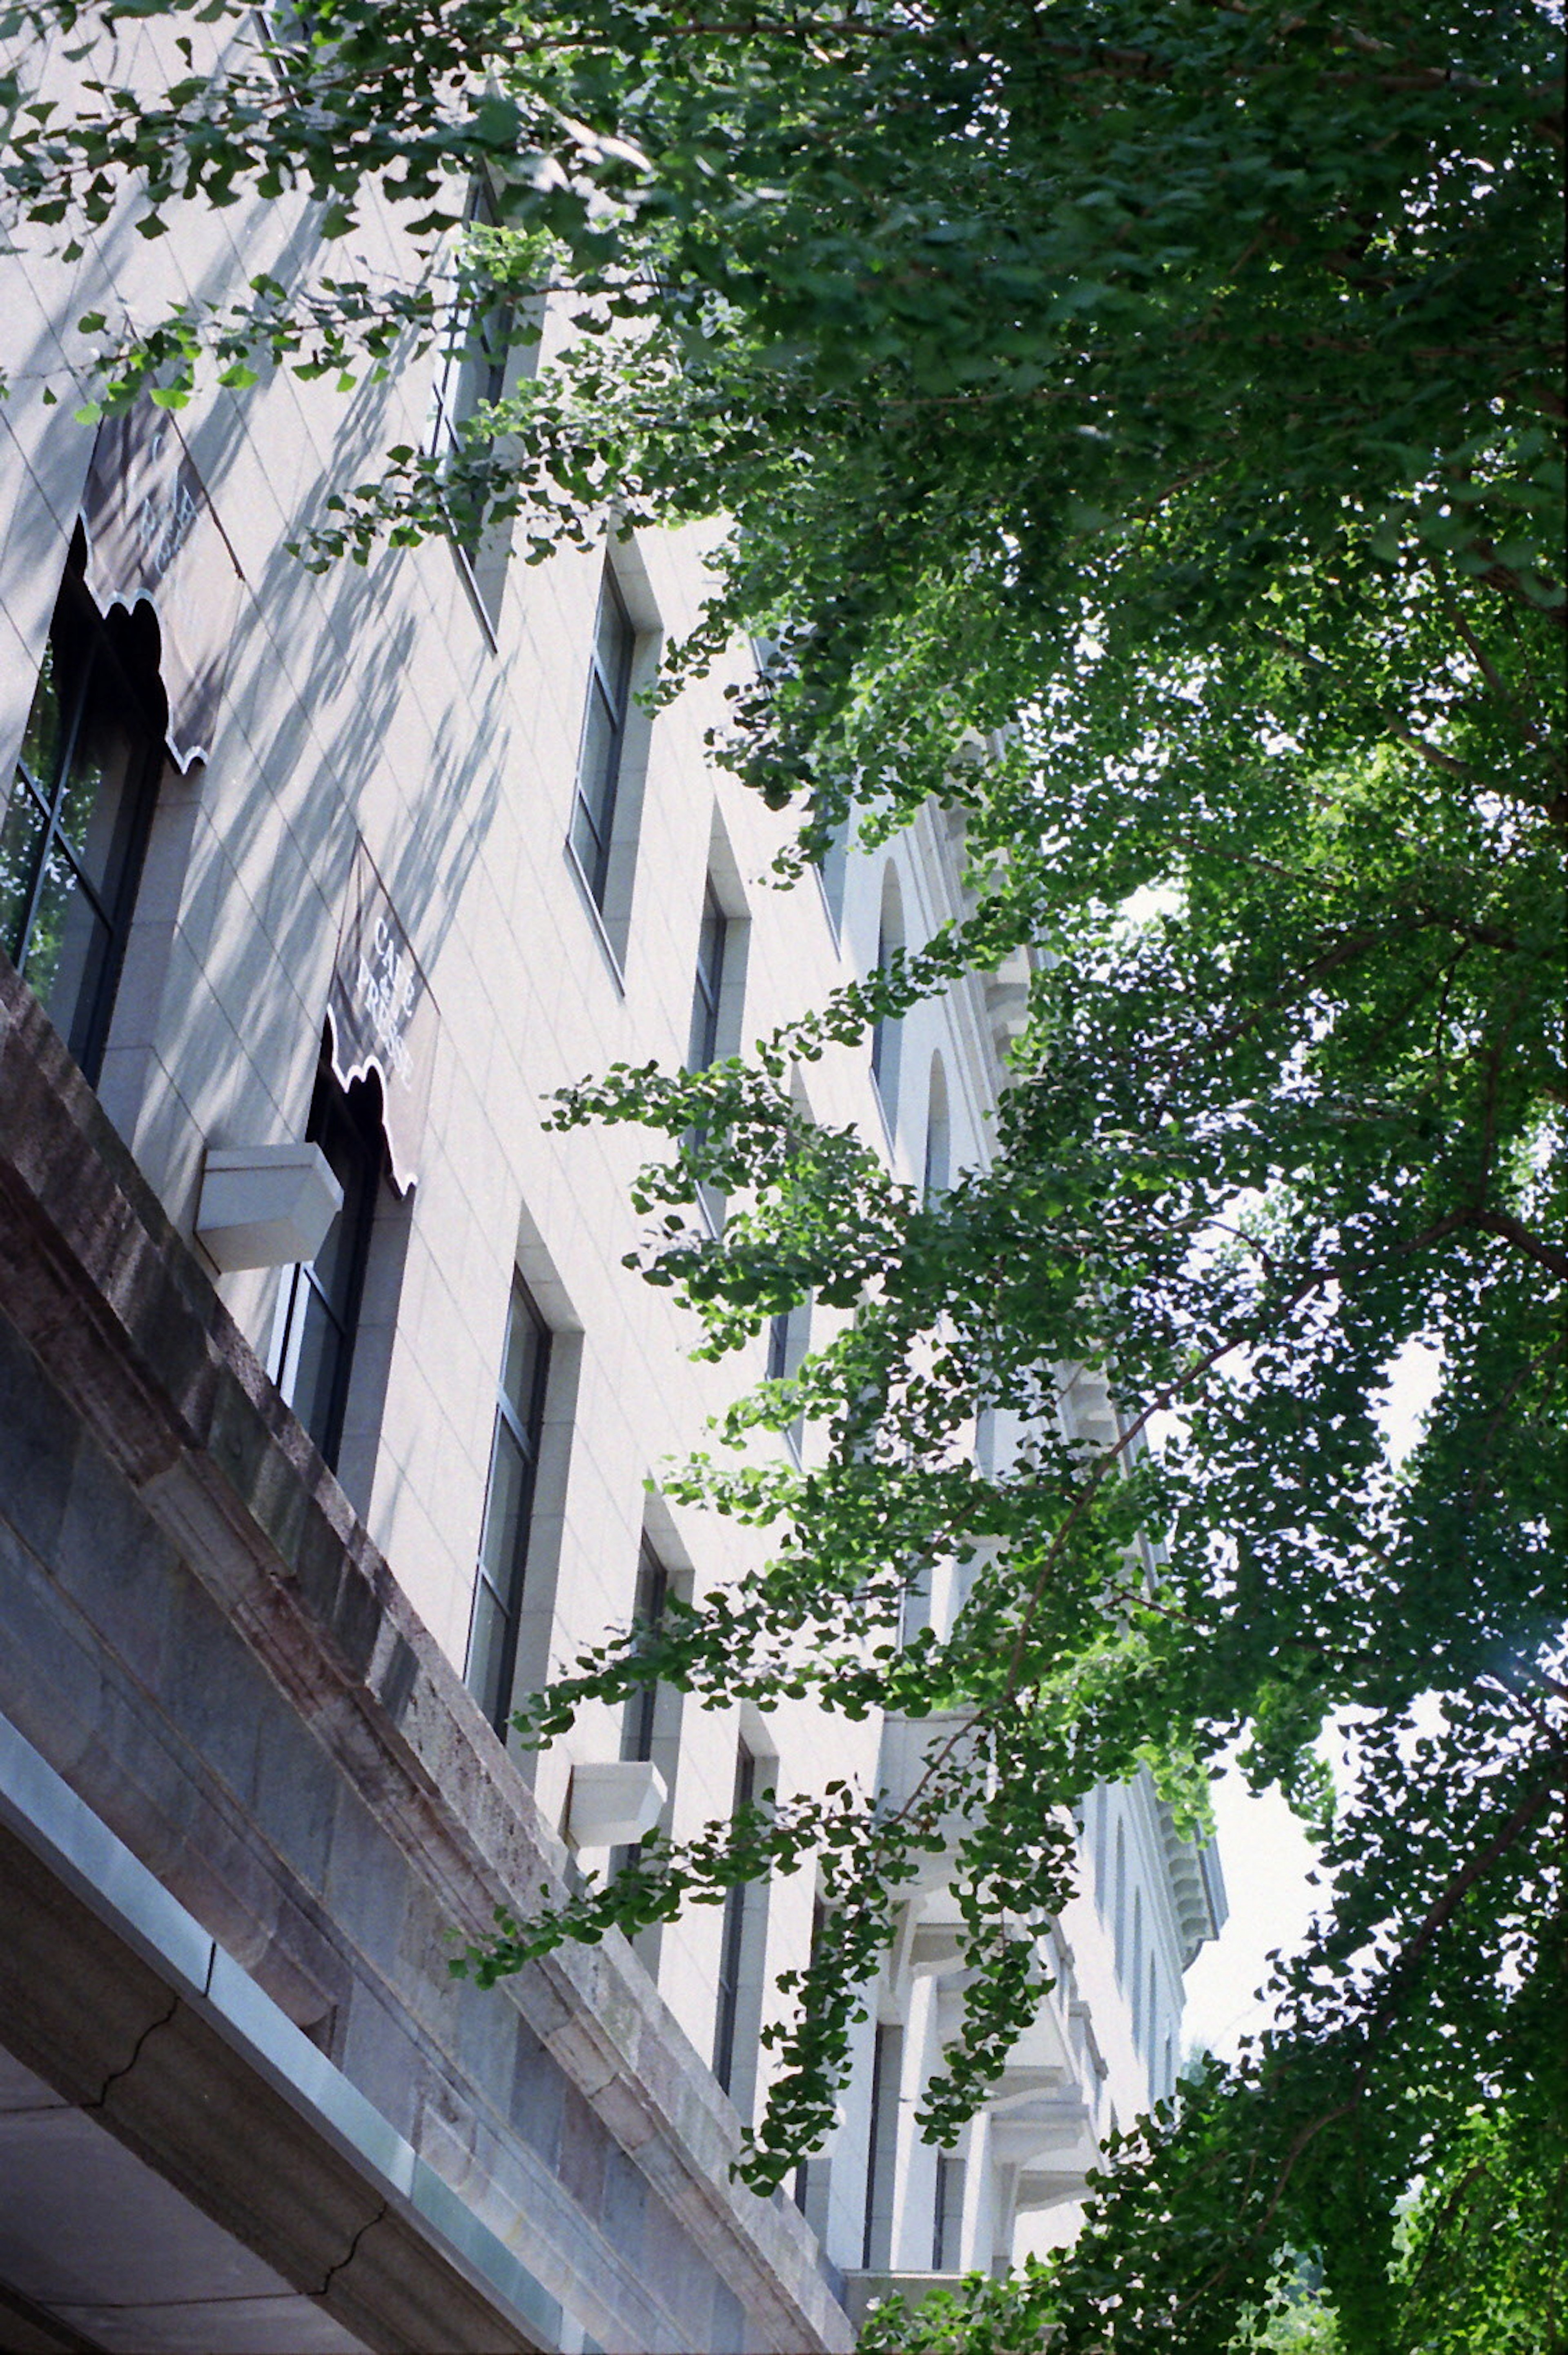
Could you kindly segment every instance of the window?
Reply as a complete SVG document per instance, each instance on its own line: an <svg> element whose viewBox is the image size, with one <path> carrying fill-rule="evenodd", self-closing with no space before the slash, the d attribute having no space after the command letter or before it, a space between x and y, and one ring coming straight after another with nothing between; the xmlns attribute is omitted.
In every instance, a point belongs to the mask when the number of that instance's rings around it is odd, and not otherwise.
<svg viewBox="0 0 1568 2355"><path fill-rule="evenodd" d="M766 1370L769 1380L788 1380L796 1373L809 1351L812 1306L810 1296L772 1317L769 1324ZM785 1428L784 1437L792 1454L799 1461L804 1444L805 1419L800 1415Z"/></svg>
<svg viewBox="0 0 1568 2355"><path fill-rule="evenodd" d="M1145 2031L1142 2015L1144 1947L1144 1925L1141 1890L1134 1892L1132 1951L1130 1967L1127 1973L1127 1989L1132 2009L1132 2032L1135 2045L1142 2046Z"/></svg>
<svg viewBox="0 0 1568 2355"><path fill-rule="evenodd" d="M933 2270L939 2273L957 2273L962 2267L961 2245L966 2164L962 2156L945 2151L937 2156L933 2244Z"/></svg>
<svg viewBox="0 0 1568 2355"><path fill-rule="evenodd" d="M870 1060L872 1074L890 1135L896 1124L901 1025L899 1017L880 1017L871 1027ZM891 866L884 876L875 971L886 972L896 952L903 946L901 901L896 875Z"/></svg>
<svg viewBox="0 0 1568 2355"><path fill-rule="evenodd" d="M513 305L496 295L483 282L483 265L466 261L461 266L458 298L454 301L435 392L434 442L438 454L452 461L473 444L464 430L469 420L504 395L514 317ZM497 226L494 203L487 185L480 181L472 187L464 217L464 229L488 229Z"/></svg>
<svg viewBox="0 0 1568 2355"><path fill-rule="evenodd" d="M453 539L488 626L496 622L509 549L509 533L487 520L487 481L484 468L495 446L493 440L466 429L479 412L503 398L519 331L517 305L497 292L485 277L485 257L471 233L497 226L496 208L487 181L479 180L472 186L463 224L469 250L459 258L442 360L434 389L432 446L451 481L449 515Z"/></svg>
<svg viewBox="0 0 1568 2355"><path fill-rule="evenodd" d="M517 1650L518 1625L549 1372L550 1336L519 1277L514 1279L493 1432L491 1457L464 1680L494 1726L503 1731L509 1711Z"/></svg>
<svg viewBox="0 0 1568 2355"><path fill-rule="evenodd" d="M620 1755L624 1761L652 1762L655 1754L664 1689L654 1683L639 1686L624 1704ZM633 1632L656 1629L662 1618L668 1592L668 1573L645 1537L640 1550ZM612 1851L611 1870L622 1870L635 1864L641 1854L641 1842Z"/></svg>
<svg viewBox="0 0 1568 2355"><path fill-rule="evenodd" d="M703 911L699 932L687 1060L688 1070L705 1071L718 1057L721 1003L729 921L718 900L710 877L705 886Z"/></svg>
<svg viewBox="0 0 1568 2355"><path fill-rule="evenodd" d="M827 2153L816 2153L802 2159L796 2167L792 2188L794 2202L821 2243L826 2242L832 2160ZM824 1903L818 1897L813 1904L809 1965L814 1967L822 1958L824 1934L827 1917Z"/></svg>
<svg viewBox="0 0 1568 2355"><path fill-rule="evenodd" d="M775 1380L790 1379L797 1371L808 1351L811 1307L808 1298L773 1316L770 1321L768 1337L767 1379Z"/></svg>
<svg viewBox="0 0 1568 2355"><path fill-rule="evenodd" d="M847 815L835 827L816 863L816 872L835 943L838 941L841 929L849 845L849 821Z"/></svg>
<svg viewBox="0 0 1568 2355"><path fill-rule="evenodd" d="M950 1182L950 1120L946 1081L940 1054L933 1056L930 1072L923 1185L923 1199L927 1206L933 1205L947 1191Z"/></svg>
<svg viewBox="0 0 1568 2355"><path fill-rule="evenodd" d="M739 1882L728 1891L724 1903L717 1995L713 2073L724 2092L733 2094L742 1977L746 1958L749 1886ZM731 1820L755 1802L757 1759L742 1739L738 1743Z"/></svg>
<svg viewBox="0 0 1568 2355"><path fill-rule="evenodd" d="M706 881L696 965L687 1056L688 1070L703 1071L717 1060L720 1050L721 1003L726 982L726 964L731 924L719 902L710 875ZM709 1230L716 1236L722 1232L726 1200L721 1191L707 1183L699 1184L699 1203ZM705 1132L699 1126L691 1133L690 1143L699 1146Z"/></svg>
<svg viewBox="0 0 1568 2355"><path fill-rule="evenodd" d="M932 1576L930 1564L920 1564L907 1574L901 1601L899 1638L901 1648L909 1648L932 1624Z"/></svg>
<svg viewBox="0 0 1568 2355"><path fill-rule="evenodd" d="M343 1189L343 1203L314 1262L285 1273L273 1355L278 1386L331 1469L336 1470L372 1226L386 1158L379 1092L373 1082L358 1081L346 1092L325 1062L318 1072L305 1136L319 1146Z"/></svg>
<svg viewBox="0 0 1568 2355"><path fill-rule="evenodd" d="M679 1762L683 1696L675 1687L662 1682L638 1687L626 1700L622 1716L621 1759L652 1762L661 1774L667 1796L663 1822L667 1826L674 1803ZM640 1546L633 1633L655 1630L662 1624L670 1594L682 1591L645 1534ZM635 1934L634 1946L645 1968L657 1978L664 1925L656 1921ZM643 1853L642 1842L613 1849L609 1867L613 1873L636 1866Z"/></svg>
<svg viewBox="0 0 1568 2355"><path fill-rule="evenodd" d="M165 708L157 677L158 632L149 605L101 617L81 583L80 548L73 548L59 598L12 786L0 822L0 944L29 983L91 1082L99 1079L163 762Z"/></svg>
<svg viewBox="0 0 1568 2355"><path fill-rule="evenodd" d="M874 2042L862 2259L865 2270L886 2271L891 2264L895 2178L904 2031L898 2026L878 2024Z"/></svg>
<svg viewBox="0 0 1568 2355"><path fill-rule="evenodd" d="M595 906L603 912L605 905L615 807L628 710L635 634L610 564L606 563L602 581L570 835L572 848Z"/></svg>
<svg viewBox="0 0 1568 2355"><path fill-rule="evenodd" d="M625 1704L621 1754L626 1761L649 1761L653 1759L659 1688L654 1684L645 1684L638 1688ZM637 1591L634 1622L635 1629L656 1630L662 1619L668 1593L668 1577L666 1569L645 1537L640 1550Z"/></svg>

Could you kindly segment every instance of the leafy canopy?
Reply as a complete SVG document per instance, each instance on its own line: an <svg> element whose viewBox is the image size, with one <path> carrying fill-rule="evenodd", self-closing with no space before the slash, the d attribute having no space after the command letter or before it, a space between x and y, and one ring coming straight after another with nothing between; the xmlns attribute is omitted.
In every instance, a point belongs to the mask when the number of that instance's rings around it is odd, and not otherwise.
<svg viewBox="0 0 1568 2355"><path fill-rule="evenodd" d="M240 389L277 367L374 378L443 332L434 262L390 287L355 262L356 217L379 193L432 258L484 172L501 227L468 237L459 272L477 303L552 290L583 330L562 356L475 422L457 464L404 446L302 527L307 561L507 522L539 561L611 507L625 525L727 516L717 589L670 685L747 629L774 650L714 752L802 826L796 866L848 820L871 844L934 799L965 831L972 896L965 918L739 1060L699 1074L620 1068L572 1093L559 1118L639 1122L663 1139L643 1178L647 1275L691 1302L718 1356L808 1293L855 1316L789 1380L751 1392L672 1487L773 1533L766 1569L606 1644L524 1714L537 1739L657 1678L721 1700L794 1694L930 1722L927 1776L898 1808L842 1787L755 1809L497 1936L465 1966L488 1980L560 1940L636 1926L755 1873L816 1866L825 1929L773 2037L775 2081L744 2169L764 2190L828 2126L852 2021L916 1872L941 1851L967 1923L967 2014L923 2115L949 2141L994 2081L1040 1988L1031 1938L1074 1886L1073 1803L1143 1765L1195 1827L1211 1763L1239 1735L1255 1783L1279 1782L1322 1828L1325 1910L1304 1955L1280 1970L1278 2026L1123 2138L1069 2255L869 2326L869 2346L1187 2351L1330 2339L1348 2351L1552 2348L1564 2330L1564 1686L1563 777L1557 27L1542 7L911 0L746 11L314 0L259 34L249 10L61 4L9 12L81 47L95 75L79 109L18 100L5 178L33 231L80 240L131 196L155 237L189 204L313 201L333 267L121 332L90 320L99 401L184 400L205 369ZM1020 951L1030 993L990 1167L922 1201L854 1135L809 1126L791 1105L789 1067ZM1414 1453L1391 1466L1378 1419L1392 1364L1414 1341L1441 1359L1440 1388ZM190 45L164 91L101 69L108 30L158 17ZM1121 1429L1098 1454L1066 1438L1058 1383L1073 1364L1106 1372ZM899 1640L904 1595L944 1563L965 1573L955 1624ZM1330 1824L1314 1739L1353 1711L1360 1780ZM1018 1460L983 1474L968 1443L985 1412L1019 1417ZM746 1443L805 1417L806 1468L760 1465ZM1295 2297L1298 2252L1323 2281L1321 2329ZM695 1215L699 1184L731 1198L720 1238Z"/></svg>

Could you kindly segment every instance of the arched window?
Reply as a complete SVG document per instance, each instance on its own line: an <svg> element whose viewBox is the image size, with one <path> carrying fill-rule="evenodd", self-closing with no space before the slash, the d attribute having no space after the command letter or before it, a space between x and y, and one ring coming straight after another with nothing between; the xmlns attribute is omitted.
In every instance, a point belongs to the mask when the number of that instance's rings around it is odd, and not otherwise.
<svg viewBox="0 0 1568 2355"><path fill-rule="evenodd" d="M871 1068L890 1134L896 1126L900 1058L902 1023L897 1017L883 1017L873 1023L870 1043ZM883 972L904 943L901 900L895 868L890 864L884 874L879 926L875 971Z"/></svg>
<svg viewBox="0 0 1568 2355"><path fill-rule="evenodd" d="M923 1189L924 1201L932 1203L946 1191L950 1182L951 1146L948 1094L942 1057L939 1052L932 1057L929 1083Z"/></svg>

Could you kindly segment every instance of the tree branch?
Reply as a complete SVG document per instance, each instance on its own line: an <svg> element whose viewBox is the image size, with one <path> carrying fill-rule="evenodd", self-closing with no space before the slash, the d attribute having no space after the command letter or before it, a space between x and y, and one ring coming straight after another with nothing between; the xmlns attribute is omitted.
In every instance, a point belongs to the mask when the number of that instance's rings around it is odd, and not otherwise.
<svg viewBox="0 0 1568 2355"><path fill-rule="evenodd" d="M1455 1210L1399 1247L1403 1254L1429 1247L1454 1233L1469 1229L1491 1234L1563 1279L1568 1281L1568 1252L1545 1242L1509 1213L1470 1207Z"/></svg>

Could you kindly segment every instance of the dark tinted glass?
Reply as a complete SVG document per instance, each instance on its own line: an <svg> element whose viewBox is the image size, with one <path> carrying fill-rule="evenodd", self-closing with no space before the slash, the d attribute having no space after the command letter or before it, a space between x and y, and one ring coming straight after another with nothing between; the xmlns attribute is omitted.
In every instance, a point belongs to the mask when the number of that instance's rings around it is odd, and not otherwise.
<svg viewBox="0 0 1568 2355"><path fill-rule="evenodd" d="M541 1437L548 1377L549 1335L519 1279L513 1286L497 1393L490 1466L464 1679L492 1722L503 1727L511 1702L533 1494Z"/></svg>
<svg viewBox="0 0 1568 2355"><path fill-rule="evenodd" d="M610 848L635 635L608 564L603 573L596 622L571 832L571 842L596 903L603 906L608 876Z"/></svg>
<svg viewBox="0 0 1568 2355"><path fill-rule="evenodd" d="M99 616L73 569L67 570L0 829L0 943L28 980L90 1079L97 1077L150 819L162 726L155 677L139 677L155 659L155 631L148 613Z"/></svg>
<svg viewBox="0 0 1568 2355"><path fill-rule="evenodd" d="M351 1371L355 1337L385 1149L376 1099L362 1082L346 1095L330 1071L324 1068L317 1082L306 1134L318 1145L343 1189L343 1202L313 1263L294 1269L289 1278L277 1376L278 1385L329 1465L336 1469Z"/></svg>
<svg viewBox="0 0 1568 2355"><path fill-rule="evenodd" d="M687 1061L690 1070L704 1070L716 1060L720 1007L722 986L727 922L709 882L707 887L699 934Z"/></svg>

